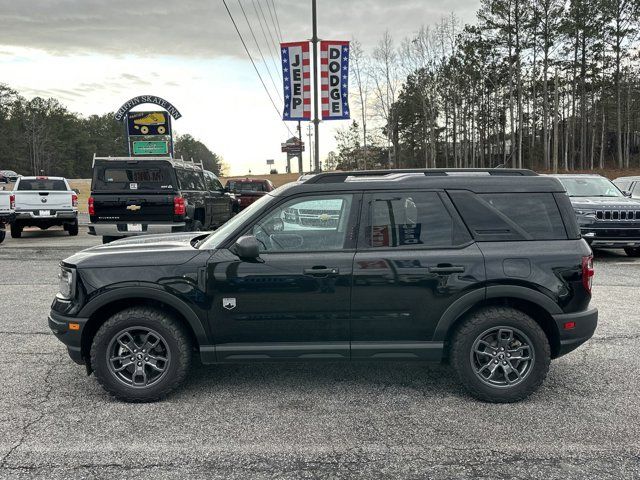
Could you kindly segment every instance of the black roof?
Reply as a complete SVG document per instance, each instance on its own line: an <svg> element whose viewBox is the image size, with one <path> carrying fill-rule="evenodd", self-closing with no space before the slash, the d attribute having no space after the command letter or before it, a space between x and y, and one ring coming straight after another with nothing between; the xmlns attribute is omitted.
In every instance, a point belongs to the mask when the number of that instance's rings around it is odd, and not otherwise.
<svg viewBox="0 0 640 480"><path fill-rule="evenodd" d="M321 173L302 181L296 182L276 190L276 195L280 195L286 191L287 195L300 192L353 191L364 190L446 189L462 189L480 193L487 192L505 193L542 192L565 192L564 186L554 177L539 175L530 170L518 169L415 169L413 170L387 170Z"/></svg>

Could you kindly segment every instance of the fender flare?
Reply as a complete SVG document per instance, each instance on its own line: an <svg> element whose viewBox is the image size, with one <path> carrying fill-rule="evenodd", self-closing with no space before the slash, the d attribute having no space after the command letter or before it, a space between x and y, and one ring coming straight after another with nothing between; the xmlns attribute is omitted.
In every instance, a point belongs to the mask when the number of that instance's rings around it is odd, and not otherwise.
<svg viewBox="0 0 640 480"><path fill-rule="evenodd" d="M190 306L180 299L169 293L155 288L139 286L135 287L128 286L125 288L120 288L104 293L93 299L87 304L82 309L78 314L78 317L89 318L99 309L113 302L128 299L150 299L165 303L173 308L181 314L186 320L193 332L199 345L207 345L209 342L205 329L200 319Z"/></svg>
<svg viewBox="0 0 640 480"><path fill-rule="evenodd" d="M486 299L503 298L508 298L524 300L539 306L551 315L555 315L563 313L562 309L550 298L546 295L536 290L530 288L514 285L498 285L472 291L464 295L451 304L443 314L437 324L432 339L434 341L444 341L450 329L456 321L476 304Z"/></svg>

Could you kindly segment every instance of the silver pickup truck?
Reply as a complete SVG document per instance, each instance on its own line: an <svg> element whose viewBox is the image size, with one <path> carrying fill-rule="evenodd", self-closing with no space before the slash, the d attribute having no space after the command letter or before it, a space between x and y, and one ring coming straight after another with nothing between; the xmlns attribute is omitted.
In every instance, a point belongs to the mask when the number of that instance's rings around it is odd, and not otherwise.
<svg viewBox="0 0 640 480"><path fill-rule="evenodd" d="M70 187L66 179L61 177L53 177L39 176L37 177L20 177L14 187L15 203L15 219L11 225L11 237L20 238L24 227L33 226L38 227L44 230L54 226L61 226L72 236L78 235L78 196Z"/></svg>
<svg viewBox="0 0 640 480"><path fill-rule="evenodd" d="M14 220L15 212L15 197L13 192L2 190L0 190L0 243L2 243L6 236L5 225L10 224Z"/></svg>

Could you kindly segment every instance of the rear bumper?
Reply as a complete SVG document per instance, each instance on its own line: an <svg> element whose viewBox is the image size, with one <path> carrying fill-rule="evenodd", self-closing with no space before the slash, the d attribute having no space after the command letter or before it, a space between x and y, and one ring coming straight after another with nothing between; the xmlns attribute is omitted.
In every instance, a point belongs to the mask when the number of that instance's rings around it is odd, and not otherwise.
<svg viewBox="0 0 640 480"><path fill-rule="evenodd" d="M67 347L68 353L71 359L78 364L85 365L85 360L82 355L81 345L82 333L88 319L86 318L71 317L63 315L55 311L51 310L48 319L48 323L49 327L57 338ZM70 323L79 324L79 330L72 330L68 327Z"/></svg>
<svg viewBox="0 0 640 480"><path fill-rule="evenodd" d="M89 234L99 236L108 236L121 237L154 234L159 234L181 232L185 230L186 222L164 223L148 223L137 223L142 226L142 231L136 232L126 230L128 223L89 223Z"/></svg>
<svg viewBox="0 0 640 480"><path fill-rule="evenodd" d="M30 210L28 211L16 211L15 218L17 220L25 220L33 224L37 224L38 222L47 223L58 221L72 221L76 219L78 214L77 211L69 210L63 210L55 211L47 216L41 216Z"/></svg>
<svg viewBox="0 0 640 480"><path fill-rule="evenodd" d="M553 317L557 325L560 337L560 347L556 357L562 356L574 350L591 338L593 335L597 326L598 314L597 307L580 312L554 315ZM574 324L573 328L567 328L570 321Z"/></svg>

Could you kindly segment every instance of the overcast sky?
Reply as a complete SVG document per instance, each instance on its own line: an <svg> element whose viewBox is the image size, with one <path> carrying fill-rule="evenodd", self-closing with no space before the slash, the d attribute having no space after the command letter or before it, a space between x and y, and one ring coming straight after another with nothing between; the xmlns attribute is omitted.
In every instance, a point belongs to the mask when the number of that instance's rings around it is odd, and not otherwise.
<svg viewBox="0 0 640 480"><path fill-rule="evenodd" d="M233 174L265 173L265 159L274 158L279 171L284 171L285 159L279 146L289 135L270 102L240 42L221 0L159 0L142 2L115 0L0 0L0 80L27 96L54 96L74 111L86 115L114 111L129 98L142 94L158 95L172 102L184 116L173 124L175 132L192 134L225 158ZM319 37L336 40L357 38L369 52L386 29L398 42L424 25L433 24L453 10L464 22L473 22L479 0L385 0L363 1L318 0ZM285 42L310 38L310 0L258 0L240 0L280 91L270 54L277 55L269 34L275 35L275 25L279 24ZM237 0L226 0L279 109L280 101L255 44ZM346 125L344 121L321 123L321 158L334 148L335 127ZM293 131L296 124L288 122ZM305 169L310 161L306 155Z"/></svg>

